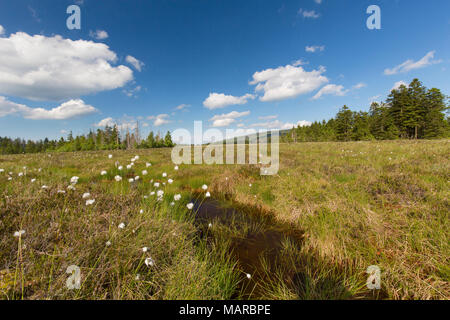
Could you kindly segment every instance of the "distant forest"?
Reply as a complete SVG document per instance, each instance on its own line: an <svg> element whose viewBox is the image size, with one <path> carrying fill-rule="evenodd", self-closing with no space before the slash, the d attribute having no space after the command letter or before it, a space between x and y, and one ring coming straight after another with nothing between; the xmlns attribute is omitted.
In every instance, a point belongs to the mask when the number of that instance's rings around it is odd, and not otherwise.
<svg viewBox="0 0 450 320"><path fill-rule="evenodd" d="M418 79L414 79L408 86L402 85L397 89L391 91L385 103L372 102L369 112L358 112L352 111L346 106L342 107L335 117L327 121L315 122L309 126L298 127L283 132L280 139L283 142L332 141L386 140L401 139L425 139L448 138L450 134L450 119L446 114L449 108L447 103L448 98L437 88L427 89Z"/></svg>
<svg viewBox="0 0 450 320"><path fill-rule="evenodd" d="M327 121L315 122L308 126L296 127L281 132L280 142L336 141L381 140L406 139L425 139L446 138L450 137L450 119L446 114L449 108L447 103L448 99L438 88L427 89L418 79L414 79L408 86L402 85L397 89L392 90L386 102L380 103L372 102L369 112L358 111L360 112L351 111L347 106L343 106L334 118ZM100 150L174 147L169 131L163 138L159 133L155 134L151 131L146 139L141 139L138 124L132 133L128 132L122 138L117 125L112 127L107 126L103 129L91 130L88 134L74 137L71 132L66 139L54 140L47 139L36 141L0 137L0 154L36 153L50 151L62 152Z"/></svg>
<svg viewBox="0 0 450 320"><path fill-rule="evenodd" d="M0 137L0 154L36 153L49 151L60 152L83 151L103 150L151 148L170 147L174 147L170 132L167 132L164 138L158 133L155 135L152 130L146 139L141 139L139 132L139 127L137 124L135 130L131 134L128 130L123 138L122 138L117 125L111 126L107 126L103 129L92 130L86 135L75 136L74 138L71 131L66 140L62 137L58 140L50 140L47 138L37 141L17 139L4 138Z"/></svg>

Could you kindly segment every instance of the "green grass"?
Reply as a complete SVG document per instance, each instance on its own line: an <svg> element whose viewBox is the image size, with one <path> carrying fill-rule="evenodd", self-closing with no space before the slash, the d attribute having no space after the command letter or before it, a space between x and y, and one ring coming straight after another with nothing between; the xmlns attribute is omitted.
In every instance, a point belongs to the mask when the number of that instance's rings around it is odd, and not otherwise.
<svg viewBox="0 0 450 320"><path fill-rule="evenodd" d="M274 268L261 261L266 276L264 281L257 284L258 298L277 299L450 299L449 277L450 147L449 140L434 141L336 142L289 144L280 144L280 170L276 176L260 176L258 165L181 165L177 172L171 162L169 149L0 156L0 167L6 170L0 174L0 296L5 299L213 299L246 298L243 292L242 268L231 253L232 239L264 231L272 225L286 233L301 232L304 236L300 247L285 239L281 253L281 262ZM195 222L192 213L184 206L206 183L213 197L238 209L242 214L257 217L249 222L237 219L226 224L216 224L205 234ZM366 268L374 264L381 268L381 290L372 292L366 288ZM82 286L80 290L68 290L66 268L75 264L81 268ZM149 193L155 190L152 181L161 183L160 189L164 191L164 199L160 202ZM81 177L74 191L66 190L73 175ZM88 191L96 201L88 207L81 195ZM137 154L141 157L130 171L125 168L131 158ZM183 198L172 207L173 195L181 193ZM140 175L140 181L130 184L128 176ZM144 262L147 257L154 259L155 265L149 268ZM12 234L22 229L26 231L20 240ZM123 182L116 182L113 177L118 174L123 176ZM114 165L116 161L125 167L121 172ZM7 180L8 172L13 172L11 181ZM122 221L126 225L124 229L117 228ZM173 184L162 184L172 177ZM152 167L145 167L145 162L152 162ZM109 172L104 176L99 175L102 170ZM148 175L141 175L146 168Z"/></svg>

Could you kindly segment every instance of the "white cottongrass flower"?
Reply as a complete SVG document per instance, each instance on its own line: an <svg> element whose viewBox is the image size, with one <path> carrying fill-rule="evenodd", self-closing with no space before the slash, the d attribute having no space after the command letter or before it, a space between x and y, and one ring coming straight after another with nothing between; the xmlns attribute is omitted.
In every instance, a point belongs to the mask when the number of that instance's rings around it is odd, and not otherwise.
<svg viewBox="0 0 450 320"><path fill-rule="evenodd" d="M147 247L143 247L142 250L144 253L148 251L148 248Z"/></svg>
<svg viewBox="0 0 450 320"><path fill-rule="evenodd" d="M31 178L31 183L33 183L37 180L34 178L32 180Z"/></svg>
<svg viewBox="0 0 450 320"><path fill-rule="evenodd" d="M90 197L90 193L84 193L82 196L83 199L89 198Z"/></svg>
<svg viewBox="0 0 450 320"><path fill-rule="evenodd" d="M193 203L189 203L185 206L190 210L192 210L194 205Z"/></svg>
<svg viewBox="0 0 450 320"><path fill-rule="evenodd" d="M176 166L175 165L174 170L178 171L176 170L179 170L179 168L180 167Z"/></svg>
<svg viewBox="0 0 450 320"><path fill-rule="evenodd" d="M108 241L104 244L108 247L112 244L110 243L112 242Z"/></svg>
<svg viewBox="0 0 450 320"><path fill-rule="evenodd" d="M170 184L174 183L173 182L173 179L168 179L167 183L168 182Z"/></svg>
<svg viewBox="0 0 450 320"><path fill-rule="evenodd" d="M123 166L120 165L118 168L119 171L123 170Z"/></svg>
<svg viewBox="0 0 450 320"><path fill-rule="evenodd" d="M138 176L137 175L134 179L136 180L134 181L137 181L141 178Z"/></svg>
<svg viewBox="0 0 450 320"><path fill-rule="evenodd" d="M124 223L120 223L118 226L119 229L123 229L125 226L125 224Z"/></svg>
<svg viewBox="0 0 450 320"><path fill-rule="evenodd" d="M170 206L174 206L175 204L175 202L171 202L170 205Z"/></svg>
<svg viewBox="0 0 450 320"><path fill-rule="evenodd" d="M40 188L44 189L48 189L48 186L44 185Z"/></svg>
<svg viewBox="0 0 450 320"><path fill-rule="evenodd" d="M110 159L112 159L113 155L112 157L112 154L109 154L108 157Z"/></svg>
<svg viewBox="0 0 450 320"><path fill-rule="evenodd" d="M140 214L143 214L144 212L144 210L142 209L140 209Z"/></svg>
<svg viewBox="0 0 450 320"><path fill-rule="evenodd" d="M128 170L132 168L131 164L127 165L127 168Z"/></svg>
<svg viewBox="0 0 450 320"><path fill-rule="evenodd" d="M1 168L0 169L0 173L3 173L5 170Z"/></svg>
<svg viewBox="0 0 450 320"><path fill-rule="evenodd" d="M91 205L95 203L95 199L90 199L92 200L87 200L86 202L86 206L87 206Z"/></svg>
<svg viewBox="0 0 450 320"><path fill-rule="evenodd" d="M251 279L251 274L248 274L247 272L246 277L249 279Z"/></svg>
<svg viewBox="0 0 450 320"><path fill-rule="evenodd" d="M23 172L19 172L18 175L19 177L23 176Z"/></svg>
<svg viewBox="0 0 450 320"><path fill-rule="evenodd" d="M252 187L252 184L250 182L249 187Z"/></svg>
<svg viewBox="0 0 450 320"><path fill-rule="evenodd" d="M155 261L150 257L145 259L145 263L148 267L149 266L153 267L155 265Z"/></svg>
<svg viewBox="0 0 450 320"><path fill-rule="evenodd" d="M21 237L25 232L25 230L22 230L14 232L14 237Z"/></svg>
<svg viewBox="0 0 450 320"><path fill-rule="evenodd" d="M208 187L205 183L203 186L202 184L202 189L205 190L207 190Z"/></svg>
<svg viewBox="0 0 450 320"><path fill-rule="evenodd" d="M167 173L165 171L163 174L162 172L162 177L167 177Z"/></svg>
<svg viewBox="0 0 450 320"><path fill-rule="evenodd" d="M107 175L107 171L103 170L102 172L101 170L101 174L102 176Z"/></svg>
<svg viewBox="0 0 450 320"><path fill-rule="evenodd" d="M118 182L122 181L122 177L118 175L116 175L115 178L116 181Z"/></svg>
<svg viewBox="0 0 450 320"><path fill-rule="evenodd" d="M181 198L181 194L176 194L175 196L174 194L174 199L175 201L179 201Z"/></svg>
<svg viewBox="0 0 450 320"><path fill-rule="evenodd" d="M147 170L143 170L142 173L143 177L144 176L148 174L148 171Z"/></svg>
<svg viewBox="0 0 450 320"><path fill-rule="evenodd" d="M58 190L57 193L60 194L64 194L67 193L63 190Z"/></svg>
<svg viewBox="0 0 450 320"><path fill-rule="evenodd" d="M160 183L156 182L154 183L154 187L158 188L160 185Z"/></svg>
<svg viewBox="0 0 450 320"><path fill-rule="evenodd" d="M211 192L206 192L205 197L209 198L211 196L210 193Z"/></svg>
<svg viewBox="0 0 450 320"><path fill-rule="evenodd" d="M148 163L147 161L146 166L147 168L151 166L151 163Z"/></svg>
<svg viewBox="0 0 450 320"><path fill-rule="evenodd" d="M212 227L212 223L209 223L208 226L210 229Z"/></svg>
<svg viewBox="0 0 450 320"><path fill-rule="evenodd" d="M79 177L75 176L73 176L70 181L72 184L77 184L79 179Z"/></svg>
<svg viewBox="0 0 450 320"><path fill-rule="evenodd" d="M156 193L153 191L149 193L151 194L149 195L153 195L152 196Z"/></svg>
<svg viewBox="0 0 450 320"><path fill-rule="evenodd" d="M12 177L8 177L8 181L11 181L12 179Z"/></svg>
<svg viewBox="0 0 450 320"><path fill-rule="evenodd" d="M133 178L129 178L128 181L130 183L134 182L134 179Z"/></svg>
<svg viewBox="0 0 450 320"><path fill-rule="evenodd" d="M135 157L135 160L138 160L139 158L139 156L137 154Z"/></svg>
<svg viewBox="0 0 450 320"><path fill-rule="evenodd" d="M67 188L67 189L72 190L76 190L76 189L73 185L69 185Z"/></svg>

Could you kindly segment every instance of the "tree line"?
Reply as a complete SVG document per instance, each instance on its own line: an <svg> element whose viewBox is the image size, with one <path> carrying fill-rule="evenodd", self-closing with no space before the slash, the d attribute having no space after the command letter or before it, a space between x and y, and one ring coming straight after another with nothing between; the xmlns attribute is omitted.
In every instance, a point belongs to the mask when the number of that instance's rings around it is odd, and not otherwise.
<svg viewBox="0 0 450 320"><path fill-rule="evenodd" d="M0 137L0 154L34 153L51 151L58 152L84 151L103 150L131 149L150 148L174 147L169 130L163 138L158 131L156 135L151 131L146 139L140 139L139 128L138 124L132 134L128 131L122 136L117 125L112 126L107 126L103 129L91 130L88 134L75 136L70 132L65 140L62 136L59 140L50 140L47 138L37 141L18 139L13 139L6 137Z"/></svg>
<svg viewBox="0 0 450 320"><path fill-rule="evenodd" d="M315 122L309 126L295 127L281 135L281 142L332 141L384 140L403 139L425 139L446 138L450 137L450 120L447 114L449 108L447 103L448 99L438 88L427 89L418 79L414 79L408 86L402 85L397 89L393 89L385 102L371 104L369 112L351 111L345 104L339 111L335 117L327 121Z"/></svg>

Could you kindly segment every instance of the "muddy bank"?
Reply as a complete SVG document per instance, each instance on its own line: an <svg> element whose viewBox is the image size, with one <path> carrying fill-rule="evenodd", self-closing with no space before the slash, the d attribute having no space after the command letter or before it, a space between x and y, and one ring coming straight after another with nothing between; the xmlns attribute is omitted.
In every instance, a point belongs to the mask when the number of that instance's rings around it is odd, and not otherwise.
<svg viewBox="0 0 450 320"><path fill-rule="evenodd" d="M276 290L280 285L291 289L294 293L298 284L298 262L295 256L299 253L304 234L297 230L293 226L277 223L270 215L259 212L257 208L245 207L231 207L213 199L201 197L193 200L196 224L200 227L204 236L231 240L230 253L237 264L237 267L241 274L240 284L234 298L256 299L266 298L269 291Z"/></svg>

